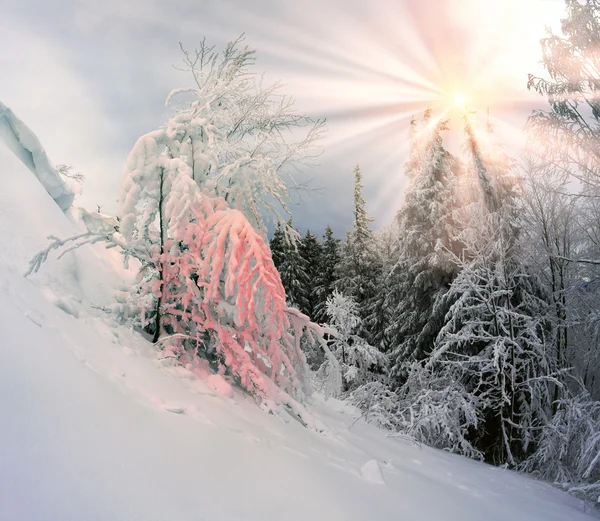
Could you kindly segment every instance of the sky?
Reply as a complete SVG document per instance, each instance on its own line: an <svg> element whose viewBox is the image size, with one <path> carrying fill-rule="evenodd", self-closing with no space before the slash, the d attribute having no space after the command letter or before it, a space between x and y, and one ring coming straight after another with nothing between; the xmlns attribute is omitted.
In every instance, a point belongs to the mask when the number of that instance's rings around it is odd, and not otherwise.
<svg viewBox="0 0 600 521"><path fill-rule="evenodd" d="M190 78L173 67L181 62L179 42L192 49L202 37L219 46L245 33L246 43L257 50L256 72L264 72L267 81L283 81L285 93L295 97L297 110L329 121L318 164L303 173L311 188L293 210L295 225L320 234L328 222L340 238L352 221L353 167L361 165L367 210L376 219L374 227L389 224L401 204L406 180L403 173L410 117L430 106L438 113L446 110L452 124L445 141L452 152L459 152L462 135L460 110L453 102L460 94L469 108L484 118L488 110L499 139L517 154L524 141L523 127L532 108L546 107L546 101L526 89L527 73L542 74L540 42L547 28L558 30L563 10L563 0L370 0L250 0L180 0L174 3L163 0L4 0L0 9L0 98L37 134L54 163L68 163L87 177L79 204L95 210L99 204L106 213L114 212L121 170L136 138L163 125L169 114L164 102L171 88L190 86Z"/></svg>

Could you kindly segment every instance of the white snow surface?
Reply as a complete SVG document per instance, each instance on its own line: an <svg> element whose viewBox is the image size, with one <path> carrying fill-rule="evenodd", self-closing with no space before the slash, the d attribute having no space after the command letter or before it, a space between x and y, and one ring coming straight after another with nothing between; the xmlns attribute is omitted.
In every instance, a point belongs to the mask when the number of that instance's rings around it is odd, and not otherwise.
<svg viewBox="0 0 600 521"><path fill-rule="evenodd" d="M383 476L379 462L376 460L369 460L362 466L361 471L363 478L375 484L381 484L386 485L385 480Z"/></svg>
<svg viewBox="0 0 600 521"><path fill-rule="evenodd" d="M15 158L0 149L0 173L10 180L11 189L0 192L0 411L0 521L308 521L381 521L582 521L594 518L579 501L552 487L517 474L387 436L385 432L356 420L357 411L341 402L313 395L307 407L326 428L323 432L310 431L292 418L268 414L237 389L230 390L225 380L175 367L137 333L117 324L95 307L110 302L112 289L121 283L123 275L110 252L90 248L47 263L35 277L23 278L29 257L44 245L47 234L64 237L77 231L73 219L62 213L32 174Z"/></svg>
<svg viewBox="0 0 600 521"><path fill-rule="evenodd" d="M71 207L75 193L72 187L61 176L49 160L47 154L36 135L28 128L26 124L17 117L9 107L0 102L0 147L4 142L38 179L50 195L63 211L67 211ZM11 184L10 179L4 185L5 189L10 189Z"/></svg>

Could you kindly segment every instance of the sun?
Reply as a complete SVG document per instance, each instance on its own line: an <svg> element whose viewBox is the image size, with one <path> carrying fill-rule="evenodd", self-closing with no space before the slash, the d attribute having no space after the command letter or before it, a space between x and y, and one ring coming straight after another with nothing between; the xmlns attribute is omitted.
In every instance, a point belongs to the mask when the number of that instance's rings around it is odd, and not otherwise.
<svg viewBox="0 0 600 521"><path fill-rule="evenodd" d="M466 106L467 100L466 96L464 94L460 93L456 93L453 100L453 105L456 106L463 108Z"/></svg>

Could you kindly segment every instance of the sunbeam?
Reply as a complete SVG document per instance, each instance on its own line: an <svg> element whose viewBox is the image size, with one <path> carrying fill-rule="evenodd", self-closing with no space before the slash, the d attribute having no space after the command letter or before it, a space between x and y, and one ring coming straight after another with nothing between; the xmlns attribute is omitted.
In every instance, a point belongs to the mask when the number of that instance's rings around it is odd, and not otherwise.
<svg viewBox="0 0 600 521"><path fill-rule="evenodd" d="M325 145L327 152L324 161L333 162L347 170L350 184L353 164L358 161L364 166L366 190L378 186L376 195L371 189L372 204L379 208L397 208L402 198L402 174L406 148L398 145L406 139L411 117L430 107L435 117L449 118L451 126L445 138L452 153L460 152L464 126L462 118L467 110L477 113L475 118L490 115L501 140L506 140L509 148L522 144L521 130L528 113L540 100L526 89L527 74L538 67L539 41L549 20L559 20L561 1L535 0L527 3L511 0L492 6L473 0L457 3L446 0L436 3L436 16L429 16L429 4L387 1L379 5L376 14L354 1L344 5L334 2L320 7L318 20L308 14L313 12L311 5L290 7L286 19L266 32L264 17L249 13L244 21L253 42L277 64L277 73L286 78L290 91L298 93L297 101L300 108L316 116L327 116L330 128ZM351 148L356 152L351 157L346 152Z"/></svg>

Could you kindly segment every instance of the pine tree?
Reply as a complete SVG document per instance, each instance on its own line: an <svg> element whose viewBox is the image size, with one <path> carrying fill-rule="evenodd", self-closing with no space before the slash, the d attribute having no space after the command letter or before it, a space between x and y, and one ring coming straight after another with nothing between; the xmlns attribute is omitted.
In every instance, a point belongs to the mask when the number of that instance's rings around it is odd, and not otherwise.
<svg viewBox="0 0 600 521"><path fill-rule="evenodd" d="M365 208L366 204L362 194L363 185L362 182L362 174L358 165L354 168L354 227L353 236L357 251L359 255L364 255L373 242L373 235L369 227L370 223L374 221L368 214Z"/></svg>
<svg viewBox="0 0 600 521"><path fill-rule="evenodd" d="M406 399L412 403L420 403L440 381L453 385L462 401L474 409L469 414L479 421L454 423L454 438L463 440L461 451L479 452L491 463L517 465L535 448L540 429L551 415L553 385L558 375L550 347L552 328L548 316L548 299L540 281L520 260L514 246L505 240L506 230L501 229L507 224L500 215L495 213L480 221L481 232L466 246L470 251L467 260L455 257L461 271L437 305L447 310L445 323L435 340L430 357L411 369L426 372L415 388L410 376L405 387L414 390L402 389ZM431 410L413 408L415 422L431 423ZM443 402L434 407L444 408Z"/></svg>
<svg viewBox="0 0 600 521"><path fill-rule="evenodd" d="M322 263L322 246L319 242L316 236L307 230L306 234L301 239L298 248L298 252L302 259L305 266L306 280L305 292L307 303L307 307L301 310L313 320L315 320L317 304L318 302L316 292L317 283Z"/></svg>
<svg viewBox="0 0 600 521"><path fill-rule="evenodd" d="M277 223L272 237L269 244L274 265L278 270L282 263L285 257L288 245L288 241L282 227L281 223ZM290 226L291 222L287 225Z"/></svg>
<svg viewBox="0 0 600 521"><path fill-rule="evenodd" d="M321 259L315 279L315 286L313 291L313 295L315 299L315 315L314 320L319 323L323 323L327 321L327 312L326 303L333 291L337 280L336 273L336 268L340 260L340 241L333 236L333 232L329 224L327 226L323 237Z"/></svg>
<svg viewBox="0 0 600 521"><path fill-rule="evenodd" d="M345 233L345 237L340 247L340 256L338 264L336 265L335 276L336 281L335 285L335 289L345 295L351 296L354 292L354 266L355 258L351 231L347 229Z"/></svg>
<svg viewBox="0 0 600 521"><path fill-rule="evenodd" d="M301 242L291 237L286 237L283 226L278 226L275 231L270 243L274 263L280 275L282 284L285 289L287 301L290 306L296 307L306 314L310 307L310 302L309 298L310 292L309 288L310 280L307 271L307 264L299 251ZM295 238L300 234L294 228L290 219L286 225L286 229L291 232Z"/></svg>
<svg viewBox="0 0 600 521"><path fill-rule="evenodd" d="M393 310L393 319L386 331L393 346L392 359L394 374L401 375L404 362L421 359L431 350L434 340L443 324L443 312L439 315L434 313L435 303L448 288L455 274L455 268L447 252L456 249L452 217L455 206L455 186L459 163L443 146L441 132L447 129L447 121L432 121L430 109L425 112L422 128L418 128L415 122L411 122L411 149L409 159L405 167L409 182L405 195L405 201L397 216L399 232L399 257L387 279L389 290L388 301Z"/></svg>
<svg viewBox="0 0 600 521"><path fill-rule="evenodd" d="M460 253L454 253L447 247L445 251L458 270L447 291L439 292L431 314L442 319L429 356L420 363L408 366L408 378L400 392L409 405L411 420L430 434L440 432L441 424L451 431L445 438L445 447L472 455L482 455L491 462L515 465L534 448L539 431L551 413L551 393L557 376L555 360L551 353L552 326L548 318L548 299L540 281L523 262L520 228L516 219L519 190L512 173L510 162L491 138L491 129L477 135L468 117L466 127L468 162L463 171L463 178L471 183L462 207L453 211L454 241L462 245ZM457 410L446 410L443 387L451 388Z"/></svg>
<svg viewBox="0 0 600 521"><path fill-rule="evenodd" d="M464 207L469 207L466 211L472 213L473 205L479 205L486 213L500 212L508 220L507 225L514 220L514 215L507 215L507 208L517 209L512 203L518 195L520 190L518 178L514 174L514 161L505 153L503 145L494 139L493 126L488 120L484 131L476 132L474 128L473 113L469 113L464 116L466 141L465 146L467 160L462 177L463 185L460 190L465 189L462 202ZM517 232L514 227L506 226L504 231L514 236ZM475 223L476 229L479 224Z"/></svg>
<svg viewBox="0 0 600 521"><path fill-rule="evenodd" d="M394 258L398 247L396 233L389 227L382 227L375 235L374 239L375 255L375 268L372 275L376 289L373 295L366 304L365 330L369 333L369 343L386 354L391 346L389 337L386 330L392 319L392 310L389 305L387 277L394 265Z"/></svg>
<svg viewBox="0 0 600 521"><path fill-rule="evenodd" d="M376 283L379 273L374 244L374 237L369 225L373 220L367 213L365 208L366 204L362 196L362 176L359 166L356 166L354 172L354 218L352 231L347 233L345 242L342 248L340 262L338 266L336 288L345 295L352 298L357 304L361 321L361 329L358 333L368 340L371 334L365 321L369 314L369 303L376 294L378 288Z"/></svg>

